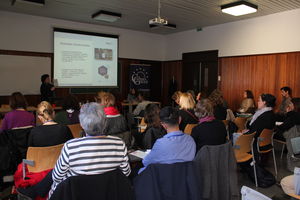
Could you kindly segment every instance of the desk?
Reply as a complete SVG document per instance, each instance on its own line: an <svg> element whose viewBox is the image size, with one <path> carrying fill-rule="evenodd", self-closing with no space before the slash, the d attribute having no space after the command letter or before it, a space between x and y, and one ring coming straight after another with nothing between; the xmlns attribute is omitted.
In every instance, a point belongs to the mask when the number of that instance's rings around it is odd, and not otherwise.
<svg viewBox="0 0 300 200"><path fill-rule="evenodd" d="M131 103L127 102L123 102L121 103L122 107L129 107L129 113L132 113L133 107L133 106L137 106L139 104L136 102ZM151 104L157 104L160 108L161 106L161 102L151 102Z"/></svg>

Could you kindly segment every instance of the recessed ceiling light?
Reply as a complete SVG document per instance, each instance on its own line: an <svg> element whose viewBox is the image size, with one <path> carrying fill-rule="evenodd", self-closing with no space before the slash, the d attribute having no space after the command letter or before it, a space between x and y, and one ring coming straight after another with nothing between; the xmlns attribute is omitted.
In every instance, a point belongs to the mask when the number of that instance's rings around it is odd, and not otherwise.
<svg viewBox="0 0 300 200"><path fill-rule="evenodd" d="M101 10L96 13L92 15L92 18L96 20L108 22L114 22L121 18L122 15L119 13L117 13Z"/></svg>
<svg viewBox="0 0 300 200"><path fill-rule="evenodd" d="M237 16L248 14L252 13L257 12L258 6L248 2L244 1L237 1L239 2L234 2L229 4L223 5L221 7L222 12L232 15Z"/></svg>

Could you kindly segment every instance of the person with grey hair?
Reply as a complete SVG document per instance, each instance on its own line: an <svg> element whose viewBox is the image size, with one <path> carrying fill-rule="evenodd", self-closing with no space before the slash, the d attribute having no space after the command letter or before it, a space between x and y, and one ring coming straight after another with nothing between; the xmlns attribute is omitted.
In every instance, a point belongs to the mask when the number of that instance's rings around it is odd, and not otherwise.
<svg viewBox="0 0 300 200"><path fill-rule="evenodd" d="M131 171L128 161L127 150L125 143L120 138L112 136L106 136L104 132L105 129L106 119L103 109L98 103L87 103L82 106L80 112L79 117L80 123L86 134L86 137L73 139L68 141L64 144L63 148L57 162L53 170L49 172L43 180L35 186L28 188L18 188L17 190L19 194L28 198L28 197L33 199L38 196L45 197L49 191L49 200L57 185L69 177L81 175L93 175L100 174L114 170L118 168L128 177Z"/></svg>
<svg viewBox="0 0 300 200"><path fill-rule="evenodd" d="M195 114L199 119L199 124L195 127L192 130L191 136L192 136L196 144L196 152L197 152L205 145L218 145L223 144L226 142L226 138L227 134L226 128L223 122L219 120L216 120L213 113L214 113L213 106L210 100L208 99L203 99L198 102L195 109Z"/></svg>

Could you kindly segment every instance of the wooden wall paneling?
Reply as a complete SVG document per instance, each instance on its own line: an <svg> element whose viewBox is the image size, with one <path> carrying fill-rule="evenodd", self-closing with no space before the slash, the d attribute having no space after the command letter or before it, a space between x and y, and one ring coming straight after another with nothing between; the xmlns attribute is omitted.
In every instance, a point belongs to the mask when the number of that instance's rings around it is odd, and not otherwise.
<svg viewBox="0 0 300 200"><path fill-rule="evenodd" d="M181 77L182 71L182 61L166 61L162 63L162 78L163 76L162 83L162 92L163 96L162 97L162 104L165 105L171 105L171 95L169 92L170 82L171 80L172 82L173 76L175 81L176 79L177 85L177 90L182 90L182 75Z"/></svg>
<svg viewBox="0 0 300 200"><path fill-rule="evenodd" d="M290 86L293 90L293 97L300 96L300 85L298 80L300 77L300 52L294 52L290 53L270 54L263 55L243 56L219 58L220 66L221 80L220 87L223 93L224 97L227 101L230 107L234 110L238 109L242 100L243 91L247 89L252 90L256 101L259 95L263 93L269 93L274 95L277 99L277 105L281 103L282 98L280 92L280 88L284 86Z"/></svg>

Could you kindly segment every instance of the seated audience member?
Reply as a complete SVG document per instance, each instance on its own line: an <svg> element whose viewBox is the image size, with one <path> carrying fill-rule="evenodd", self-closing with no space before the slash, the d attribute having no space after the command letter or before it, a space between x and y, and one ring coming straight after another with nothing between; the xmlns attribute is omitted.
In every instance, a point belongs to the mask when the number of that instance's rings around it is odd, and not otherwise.
<svg viewBox="0 0 300 200"><path fill-rule="evenodd" d="M141 92L141 90L138 94L138 102L139 102L136 108L134 109L133 114L135 116L142 116L143 118L144 114L144 111L147 105L151 103L151 101L146 100L147 98L146 99L146 94L145 92Z"/></svg>
<svg viewBox="0 0 300 200"><path fill-rule="evenodd" d="M286 87L283 87L280 89L282 97L282 101L279 107L279 113L285 113L286 103L287 100L291 100L292 96L292 91L290 87L284 86Z"/></svg>
<svg viewBox="0 0 300 200"><path fill-rule="evenodd" d="M103 107L104 105L104 110L106 117L106 126L105 131L107 135L114 135L125 132L128 130L127 123L123 115L121 115L115 106L115 97L110 93L106 93L102 96L102 100L101 100Z"/></svg>
<svg viewBox="0 0 300 200"><path fill-rule="evenodd" d="M194 138L196 145L196 152L197 152L205 145L218 145L226 143L226 139L227 133L226 128L223 122L219 120L216 120L213 115L213 107L211 102L207 99L204 99L197 103L195 110L195 113L198 118L199 116L199 124L195 127L192 130L191 136Z"/></svg>
<svg viewBox="0 0 300 200"><path fill-rule="evenodd" d="M254 98L252 91L248 90L245 90L243 96L244 98L241 104L241 106L238 110L238 112L243 113L251 113L255 111L255 107Z"/></svg>
<svg viewBox="0 0 300 200"><path fill-rule="evenodd" d="M146 106L145 113L145 122L147 125L147 127L145 131L144 130L143 143L143 148L146 149L151 149L153 146L156 140L164 136L166 133L165 129L164 129L160 123L159 114L160 110L157 104L149 104Z"/></svg>
<svg viewBox="0 0 300 200"><path fill-rule="evenodd" d="M80 108L79 103L77 99L74 95L68 95L63 101L63 111L58 112L55 116L54 121L60 124L68 125L71 124L75 124L79 123L79 112Z"/></svg>
<svg viewBox="0 0 300 200"><path fill-rule="evenodd" d="M2 121L2 125L0 129L1 131L20 127L33 126L35 125L35 119L33 114L29 112L26 111L27 106L27 102L24 96L19 92L14 92L10 97L9 102L10 106L13 110L7 113L6 113Z"/></svg>
<svg viewBox="0 0 300 200"><path fill-rule="evenodd" d="M198 122L198 120L194 113L195 102L191 94L187 93L182 93L180 97L179 104L180 108L179 113L180 118L181 116L181 121L179 125L180 130L183 132L187 124L197 124Z"/></svg>
<svg viewBox="0 0 300 200"><path fill-rule="evenodd" d="M276 133L274 137L277 139L285 140L284 136L283 138L283 133L291 128L296 125L300 125L300 98L294 98L290 100L286 100L287 108L286 106L285 114L286 116L284 121L281 125L276 127Z"/></svg>
<svg viewBox="0 0 300 200"><path fill-rule="evenodd" d="M130 88L127 98L127 101L131 103L136 102L137 102L138 98L137 100L136 94L136 90L134 88Z"/></svg>
<svg viewBox="0 0 300 200"><path fill-rule="evenodd" d="M181 91L177 91L172 95L172 99L175 103L175 106L173 107L178 107L179 109L179 103L180 97L182 93Z"/></svg>
<svg viewBox="0 0 300 200"><path fill-rule="evenodd" d="M95 100L98 104L102 105L101 99L102 100L103 99L103 95L107 94L105 93L107 92L101 91L99 93L98 91L96 98L95 96Z"/></svg>
<svg viewBox="0 0 300 200"><path fill-rule="evenodd" d="M282 97L282 101L280 105L279 104L279 109L276 115L276 120L278 121L282 121L280 122L284 121L286 116L285 117L285 112L288 105L288 100L291 100L292 96L292 91L290 87L285 86L280 89Z"/></svg>
<svg viewBox="0 0 300 200"><path fill-rule="evenodd" d="M223 98L222 92L217 89L216 89L209 95L208 99L212 102L214 111L214 117L219 120L226 120L227 112L227 107L224 105L226 104Z"/></svg>
<svg viewBox="0 0 300 200"><path fill-rule="evenodd" d="M258 109L253 116L248 126L249 130L248 134L249 133L257 132L256 133L255 138L259 137L263 129L273 129L275 126L275 116L273 112L273 109L275 105L276 99L273 95L269 94L261 94L259 97L257 104L258 105Z"/></svg>
<svg viewBox="0 0 300 200"><path fill-rule="evenodd" d="M38 105L37 110L38 111L36 111L38 119L42 122L42 125L36 127L31 130L28 141L28 145L34 147L43 147L56 145L64 143L69 140L73 138L72 134L70 130L66 125L58 124L53 120L54 115L54 111L52 107L49 102L43 101Z"/></svg>
<svg viewBox="0 0 300 200"><path fill-rule="evenodd" d="M65 143L54 169L39 183L32 187L23 189L18 187L17 191L22 195L27 196L33 199L38 196L45 197L50 189L49 199L58 184L69 177L81 175L93 175L100 174L111 171L118 168L127 176L130 174L131 170L128 162L127 149L123 141L117 137L104 135L104 130L106 122L105 113L99 104L95 103L90 103L82 105L79 117L81 125L88 137L76 138Z"/></svg>
<svg viewBox="0 0 300 200"><path fill-rule="evenodd" d="M154 163L169 164L180 162L192 161L194 159L196 147L195 143L192 137L186 134L179 130L179 125L180 119L179 114L177 109L170 107L164 107L160 112L160 117L161 123L164 128L168 133L161 138L156 140L150 153L144 158L142 162L145 168L140 169L139 173L143 171L147 166Z"/></svg>

